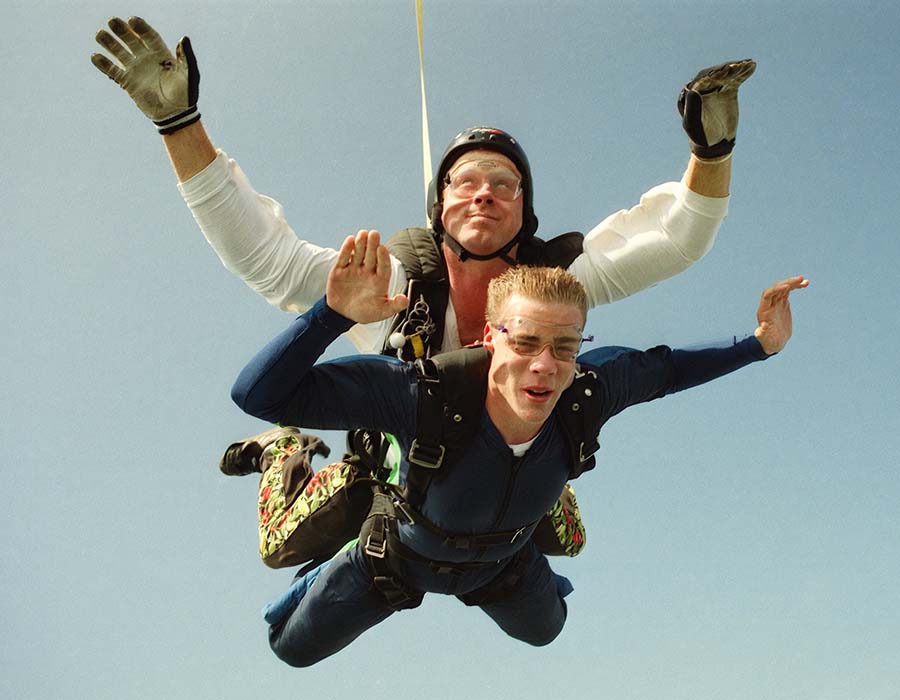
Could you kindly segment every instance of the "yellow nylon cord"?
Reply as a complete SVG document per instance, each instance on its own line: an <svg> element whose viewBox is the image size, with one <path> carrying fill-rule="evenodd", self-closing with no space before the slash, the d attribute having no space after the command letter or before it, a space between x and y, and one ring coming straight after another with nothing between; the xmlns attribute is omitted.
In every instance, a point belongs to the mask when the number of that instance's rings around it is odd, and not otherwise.
<svg viewBox="0 0 900 700"><path fill-rule="evenodd" d="M423 0L415 0L416 12L419 56L420 72L421 106L424 189L427 209L428 188L433 176L432 171L431 154L428 123L425 84L423 37ZM430 212L427 212L426 225L430 227Z"/></svg>

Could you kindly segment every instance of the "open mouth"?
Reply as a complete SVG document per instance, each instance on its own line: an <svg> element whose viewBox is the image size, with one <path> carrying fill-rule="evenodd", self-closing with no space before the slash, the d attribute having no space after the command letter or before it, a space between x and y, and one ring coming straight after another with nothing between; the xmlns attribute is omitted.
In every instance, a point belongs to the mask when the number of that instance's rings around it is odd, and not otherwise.
<svg viewBox="0 0 900 700"><path fill-rule="evenodd" d="M552 394L552 390L548 389L527 388L523 391L529 396L533 398L539 399L543 399L548 397Z"/></svg>

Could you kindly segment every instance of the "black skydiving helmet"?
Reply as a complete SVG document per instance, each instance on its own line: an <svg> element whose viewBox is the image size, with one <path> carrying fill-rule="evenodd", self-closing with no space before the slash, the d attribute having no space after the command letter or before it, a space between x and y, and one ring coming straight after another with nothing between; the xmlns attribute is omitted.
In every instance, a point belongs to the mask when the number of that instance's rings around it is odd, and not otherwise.
<svg viewBox="0 0 900 700"><path fill-rule="evenodd" d="M437 171L429 186L426 208L426 212L430 216L433 230L444 238L451 250L463 261L469 258L476 260L487 260L500 257L512 265L518 264L507 254L513 246L534 236L538 226L538 221L533 210L532 178L528 159L520 144L509 134L499 129L488 127L471 127L461 132L449 143L442 157ZM489 254L479 255L470 252L444 230L441 219L442 211L441 197L445 179L450 168L463 153L479 149L497 152L509 158L516 166L522 177L523 216L522 227L515 237L501 248Z"/></svg>

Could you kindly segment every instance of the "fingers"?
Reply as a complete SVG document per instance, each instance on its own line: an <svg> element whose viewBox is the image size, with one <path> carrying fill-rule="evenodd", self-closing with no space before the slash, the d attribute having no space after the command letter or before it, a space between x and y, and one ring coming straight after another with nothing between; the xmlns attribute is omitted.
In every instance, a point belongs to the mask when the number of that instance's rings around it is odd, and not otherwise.
<svg viewBox="0 0 900 700"><path fill-rule="evenodd" d="M373 271L376 269L378 248L380 244L380 234L376 231L360 231L357 235L357 249L359 252L360 265L367 271ZM359 250L360 240L362 241L362 250Z"/></svg>
<svg viewBox="0 0 900 700"><path fill-rule="evenodd" d="M124 66L126 66L133 61L133 55L118 41L108 32L104 29L100 29L95 36L95 40Z"/></svg>
<svg viewBox="0 0 900 700"><path fill-rule="evenodd" d="M335 264L335 267L340 268L345 268L349 267L352 261L355 243L355 237L351 235L346 237L339 250L338 258Z"/></svg>
<svg viewBox="0 0 900 700"><path fill-rule="evenodd" d="M146 21L139 17L131 17L128 21L128 25L144 44L152 51L156 53L169 53L169 49L160 36Z"/></svg>
<svg viewBox="0 0 900 700"><path fill-rule="evenodd" d="M378 245L376 252L376 271L378 276L385 279L389 279L391 275L390 253L384 245Z"/></svg>
<svg viewBox="0 0 900 700"><path fill-rule="evenodd" d="M133 53L140 53L145 50L145 46L139 37L133 30L130 25L120 18L114 17L108 21L108 25L113 32L120 40L124 42Z"/></svg>
<svg viewBox="0 0 900 700"><path fill-rule="evenodd" d="M125 72L119 67L114 64L105 56L95 52L91 57L91 61L98 69L112 80L118 83L123 79Z"/></svg>
<svg viewBox="0 0 900 700"><path fill-rule="evenodd" d="M786 299L791 291L798 289L805 288L809 285L809 280L803 276L799 275L781 281L773 285L764 291L762 295L762 300L772 303Z"/></svg>
<svg viewBox="0 0 900 700"><path fill-rule="evenodd" d="M91 59L93 64L101 71L117 83L121 83L126 71L136 60L136 55L147 50L143 42L128 23L117 17L113 17L108 22L109 27L129 48L125 47L105 29L100 29L95 36L95 40L119 62L122 66L117 66L102 54L92 54ZM138 25L149 28L143 21L139 20L143 24Z"/></svg>
<svg viewBox="0 0 900 700"><path fill-rule="evenodd" d="M344 241L339 251L336 267L341 268L357 267L369 272L377 272L380 276L384 272L383 268L387 267L387 276L390 276L390 257L386 248L380 244L380 233L376 230L361 230L354 236L348 236Z"/></svg>
<svg viewBox="0 0 900 700"><path fill-rule="evenodd" d="M688 85L688 89L695 91L702 94L720 90L735 90L754 73L757 64L751 59L728 62L702 70L697 75Z"/></svg>

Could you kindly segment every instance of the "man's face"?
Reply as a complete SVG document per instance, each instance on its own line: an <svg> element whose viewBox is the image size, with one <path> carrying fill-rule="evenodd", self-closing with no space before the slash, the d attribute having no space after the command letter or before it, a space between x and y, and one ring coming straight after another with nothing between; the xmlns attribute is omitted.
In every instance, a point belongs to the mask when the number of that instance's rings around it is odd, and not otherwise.
<svg viewBox="0 0 900 700"><path fill-rule="evenodd" d="M569 304L540 302L514 293L506 303L498 320L485 325L484 345L492 354L488 380L487 408L491 419L508 443L526 442L537 434L557 403L563 391L573 383L575 368L574 359L561 359L554 355L553 346L560 355L579 346L584 319L580 308ZM522 355L522 351L538 353L534 355Z"/></svg>
<svg viewBox="0 0 900 700"><path fill-rule="evenodd" d="M511 160L499 153L487 150L473 150L465 153L456 160L448 171L451 178L473 167L484 175L482 186L472 193L460 193L454 187L442 185L442 198L443 206L441 220L444 230L470 252L481 255L492 253L510 241L522 227L524 197L520 194L515 199L506 200L498 196L490 184L491 180L503 182L504 172L509 173L520 180L521 175Z"/></svg>

